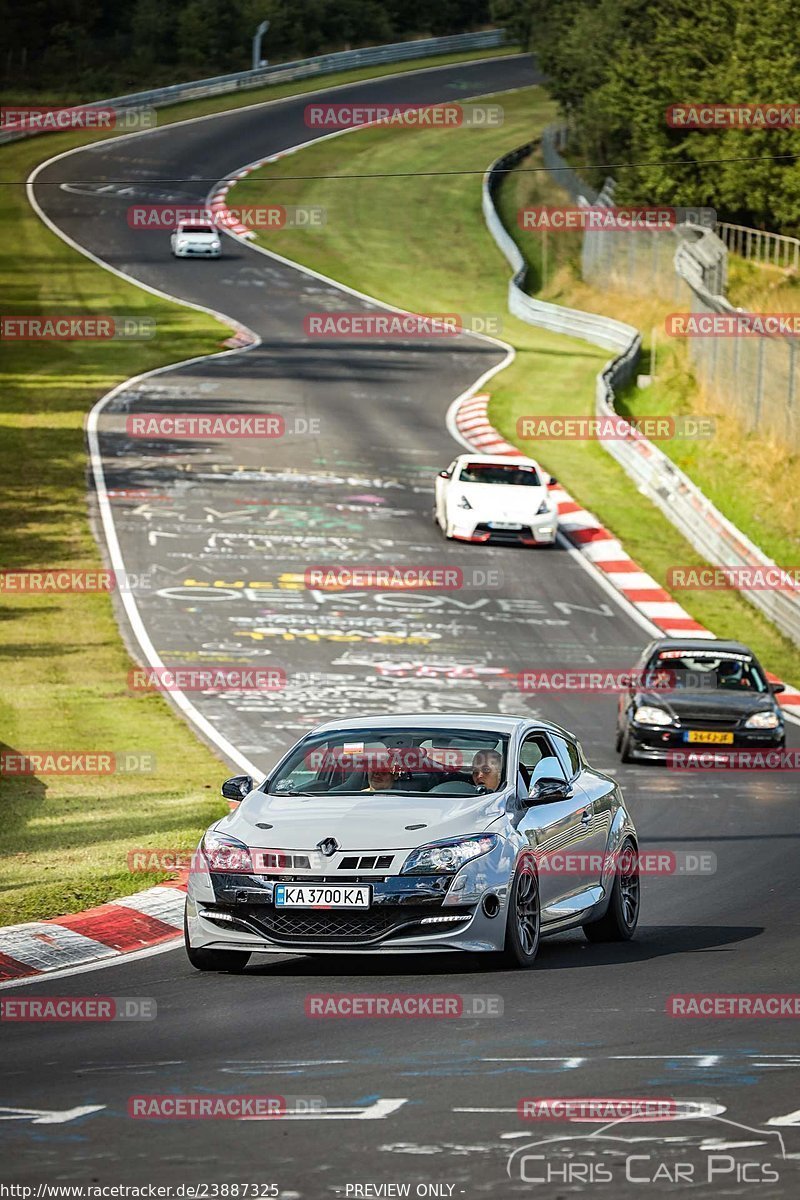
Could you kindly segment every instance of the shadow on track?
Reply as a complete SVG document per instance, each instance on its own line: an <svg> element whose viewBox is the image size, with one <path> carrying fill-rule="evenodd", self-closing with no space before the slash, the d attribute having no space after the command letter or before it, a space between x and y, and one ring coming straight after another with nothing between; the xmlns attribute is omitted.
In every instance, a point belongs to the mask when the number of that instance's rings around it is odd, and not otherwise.
<svg viewBox="0 0 800 1200"><path fill-rule="evenodd" d="M765 930L759 926L654 926L640 928L632 942L608 944L591 944L578 937L545 940L540 949L535 970L602 968L611 965L644 962L672 955L703 952L731 952L738 943L761 935ZM283 959L278 962L251 962L244 974L255 977L363 979L412 979L457 976L508 972L492 954L464 954L452 952L439 954L398 956L360 955L312 955Z"/></svg>

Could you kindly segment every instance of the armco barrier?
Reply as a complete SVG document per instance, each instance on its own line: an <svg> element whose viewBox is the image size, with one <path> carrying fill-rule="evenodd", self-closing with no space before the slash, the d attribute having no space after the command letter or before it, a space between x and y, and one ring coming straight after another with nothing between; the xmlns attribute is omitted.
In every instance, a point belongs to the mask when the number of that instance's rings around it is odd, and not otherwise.
<svg viewBox="0 0 800 1200"><path fill-rule="evenodd" d="M296 81L332 72L468 51L502 47L506 41L506 32L503 28L485 31L418 40L332 53L268 67L183 83L113 98L88 102L80 108L113 108L121 112L138 108L155 107L258 87L268 84ZM0 143L31 135L34 131L17 131L0 129Z"/></svg>
<svg viewBox="0 0 800 1200"><path fill-rule="evenodd" d="M601 316L534 299L524 292L526 268L522 254L513 239L504 227L495 208L494 194L503 176L529 154L538 142L531 142L505 155L492 164L484 176L482 201L484 217L494 239L512 267L514 274L509 284L508 295L509 310L524 321L552 331L578 337L603 348L624 352L629 351L633 342L640 343L640 336L635 328Z"/></svg>
<svg viewBox="0 0 800 1200"><path fill-rule="evenodd" d="M509 284L509 311L531 325L568 335L619 352L597 375L595 409L599 415L615 415L615 393L635 376L641 345L641 336L636 329L619 321L530 298L524 291L526 268L521 252L500 219L493 200L500 180L540 143L531 142L499 158L485 174L483 185L483 210L488 229L515 272ZM645 438L637 437L627 441L612 439L601 441L604 448L636 483L641 493L651 500L710 563L725 566L772 566L776 565L711 503L694 483L660 450ZM800 592L744 591L743 595L769 618L790 639L800 645ZM690 238L697 237L698 230L686 229ZM602 194L592 200L602 203Z"/></svg>

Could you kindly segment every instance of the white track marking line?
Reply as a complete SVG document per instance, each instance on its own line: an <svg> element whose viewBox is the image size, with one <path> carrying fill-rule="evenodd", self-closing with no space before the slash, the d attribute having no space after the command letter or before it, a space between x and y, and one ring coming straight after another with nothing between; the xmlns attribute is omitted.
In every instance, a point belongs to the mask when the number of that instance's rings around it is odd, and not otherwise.
<svg viewBox="0 0 800 1200"><path fill-rule="evenodd" d="M382 1098L365 1107L331 1107L318 1112L287 1112L277 1116L265 1117L244 1117L239 1119L246 1121L323 1120L382 1120L393 1114L408 1102L408 1098Z"/></svg>
<svg viewBox="0 0 800 1200"><path fill-rule="evenodd" d="M106 1105L86 1105L67 1110L57 1111L0 1107L0 1121L11 1120L27 1120L36 1125L51 1124L61 1124L70 1122L88 1114L105 1110Z"/></svg>

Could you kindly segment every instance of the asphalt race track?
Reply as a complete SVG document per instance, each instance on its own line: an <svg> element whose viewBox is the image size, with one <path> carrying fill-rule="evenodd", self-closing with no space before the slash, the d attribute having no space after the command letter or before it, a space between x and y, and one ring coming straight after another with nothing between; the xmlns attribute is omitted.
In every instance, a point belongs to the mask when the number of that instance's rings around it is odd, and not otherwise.
<svg viewBox="0 0 800 1200"><path fill-rule="evenodd" d="M259 347L143 379L118 395L100 416L100 447L121 548L128 570L149 580L135 598L148 632L164 663L275 666L286 671L286 687L273 693L191 696L199 712L262 770L303 730L340 712L460 709L540 714L575 730L591 762L620 776L645 847L714 853L715 873L644 879L642 922L634 942L605 948L572 933L544 944L534 972L502 972L470 959L259 958L242 976L202 975L190 969L181 948L12 990L5 995L106 995L155 997L156 1020L105 1025L3 1025L6 1091L0 1111L1 1154L19 1182L273 1184L285 1198L403 1194L355 1189L356 1185L409 1184L411 1195L471 1196L675 1193L677 1163L694 1195L797 1195L800 1123L767 1124L800 1109L800 1055L789 1020L679 1020L664 1013L669 994L795 991L799 824L796 780L742 772L686 774L643 766L621 767L613 751L614 696L522 694L512 676L528 667L626 667L650 635L567 550L491 549L445 543L432 521L432 476L458 452L444 422L451 401L502 358L502 350L473 338L404 342L310 340L302 330L308 312L369 310L370 305L228 237L220 261L171 260L166 236L130 230L125 219L131 199L204 201L212 183L257 158L311 139L300 97L92 147L52 163L37 176L35 199L64 233L131 278L226 314L259 334ZM138 411L269 412L319 423L319 434L233 442L141 441L125 433L125 417ZM262 1093L323 1098L328 1110L274 1121L136 1121L126 1116L129 1096L165 1094ZM500 1018L320 1020L305 1016L305 997L327 991L501 996ZM518 57L443 68L352 86L345 98L430 101L496 92L536 82L531 59ZM667 1123L625 1124L585 1142L602 1124L533 1124L517 1118L517 1103L523 1097L651 1097L705 1103L707 1112ZM456 592L429 594L311 592L298 579L310 565L457 565L473 583ZM512 1151L548 1137L548 1160L564 1170L542 1185L540 1160L507 1168ZM613 1166L614 1184L590 1176L598 1161ZM629 1182L623 1165L629 1153L642 1155ZM63 1114L45 1124L30 1111ZM472 572L495 571L488 587Z"/></svg>

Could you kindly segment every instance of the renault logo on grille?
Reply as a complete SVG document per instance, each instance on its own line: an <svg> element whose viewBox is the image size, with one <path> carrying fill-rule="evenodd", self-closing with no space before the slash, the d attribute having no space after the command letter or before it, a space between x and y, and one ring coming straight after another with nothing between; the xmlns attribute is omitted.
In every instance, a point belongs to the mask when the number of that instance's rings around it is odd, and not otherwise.
<svg viewBox="0 0 800 1200"><path fill-rule="evenodd" d="M335 838L330 837L322 840L318 843L316 847L324 856L329 857L333 855L339 848L339 845Z"/></svg>

